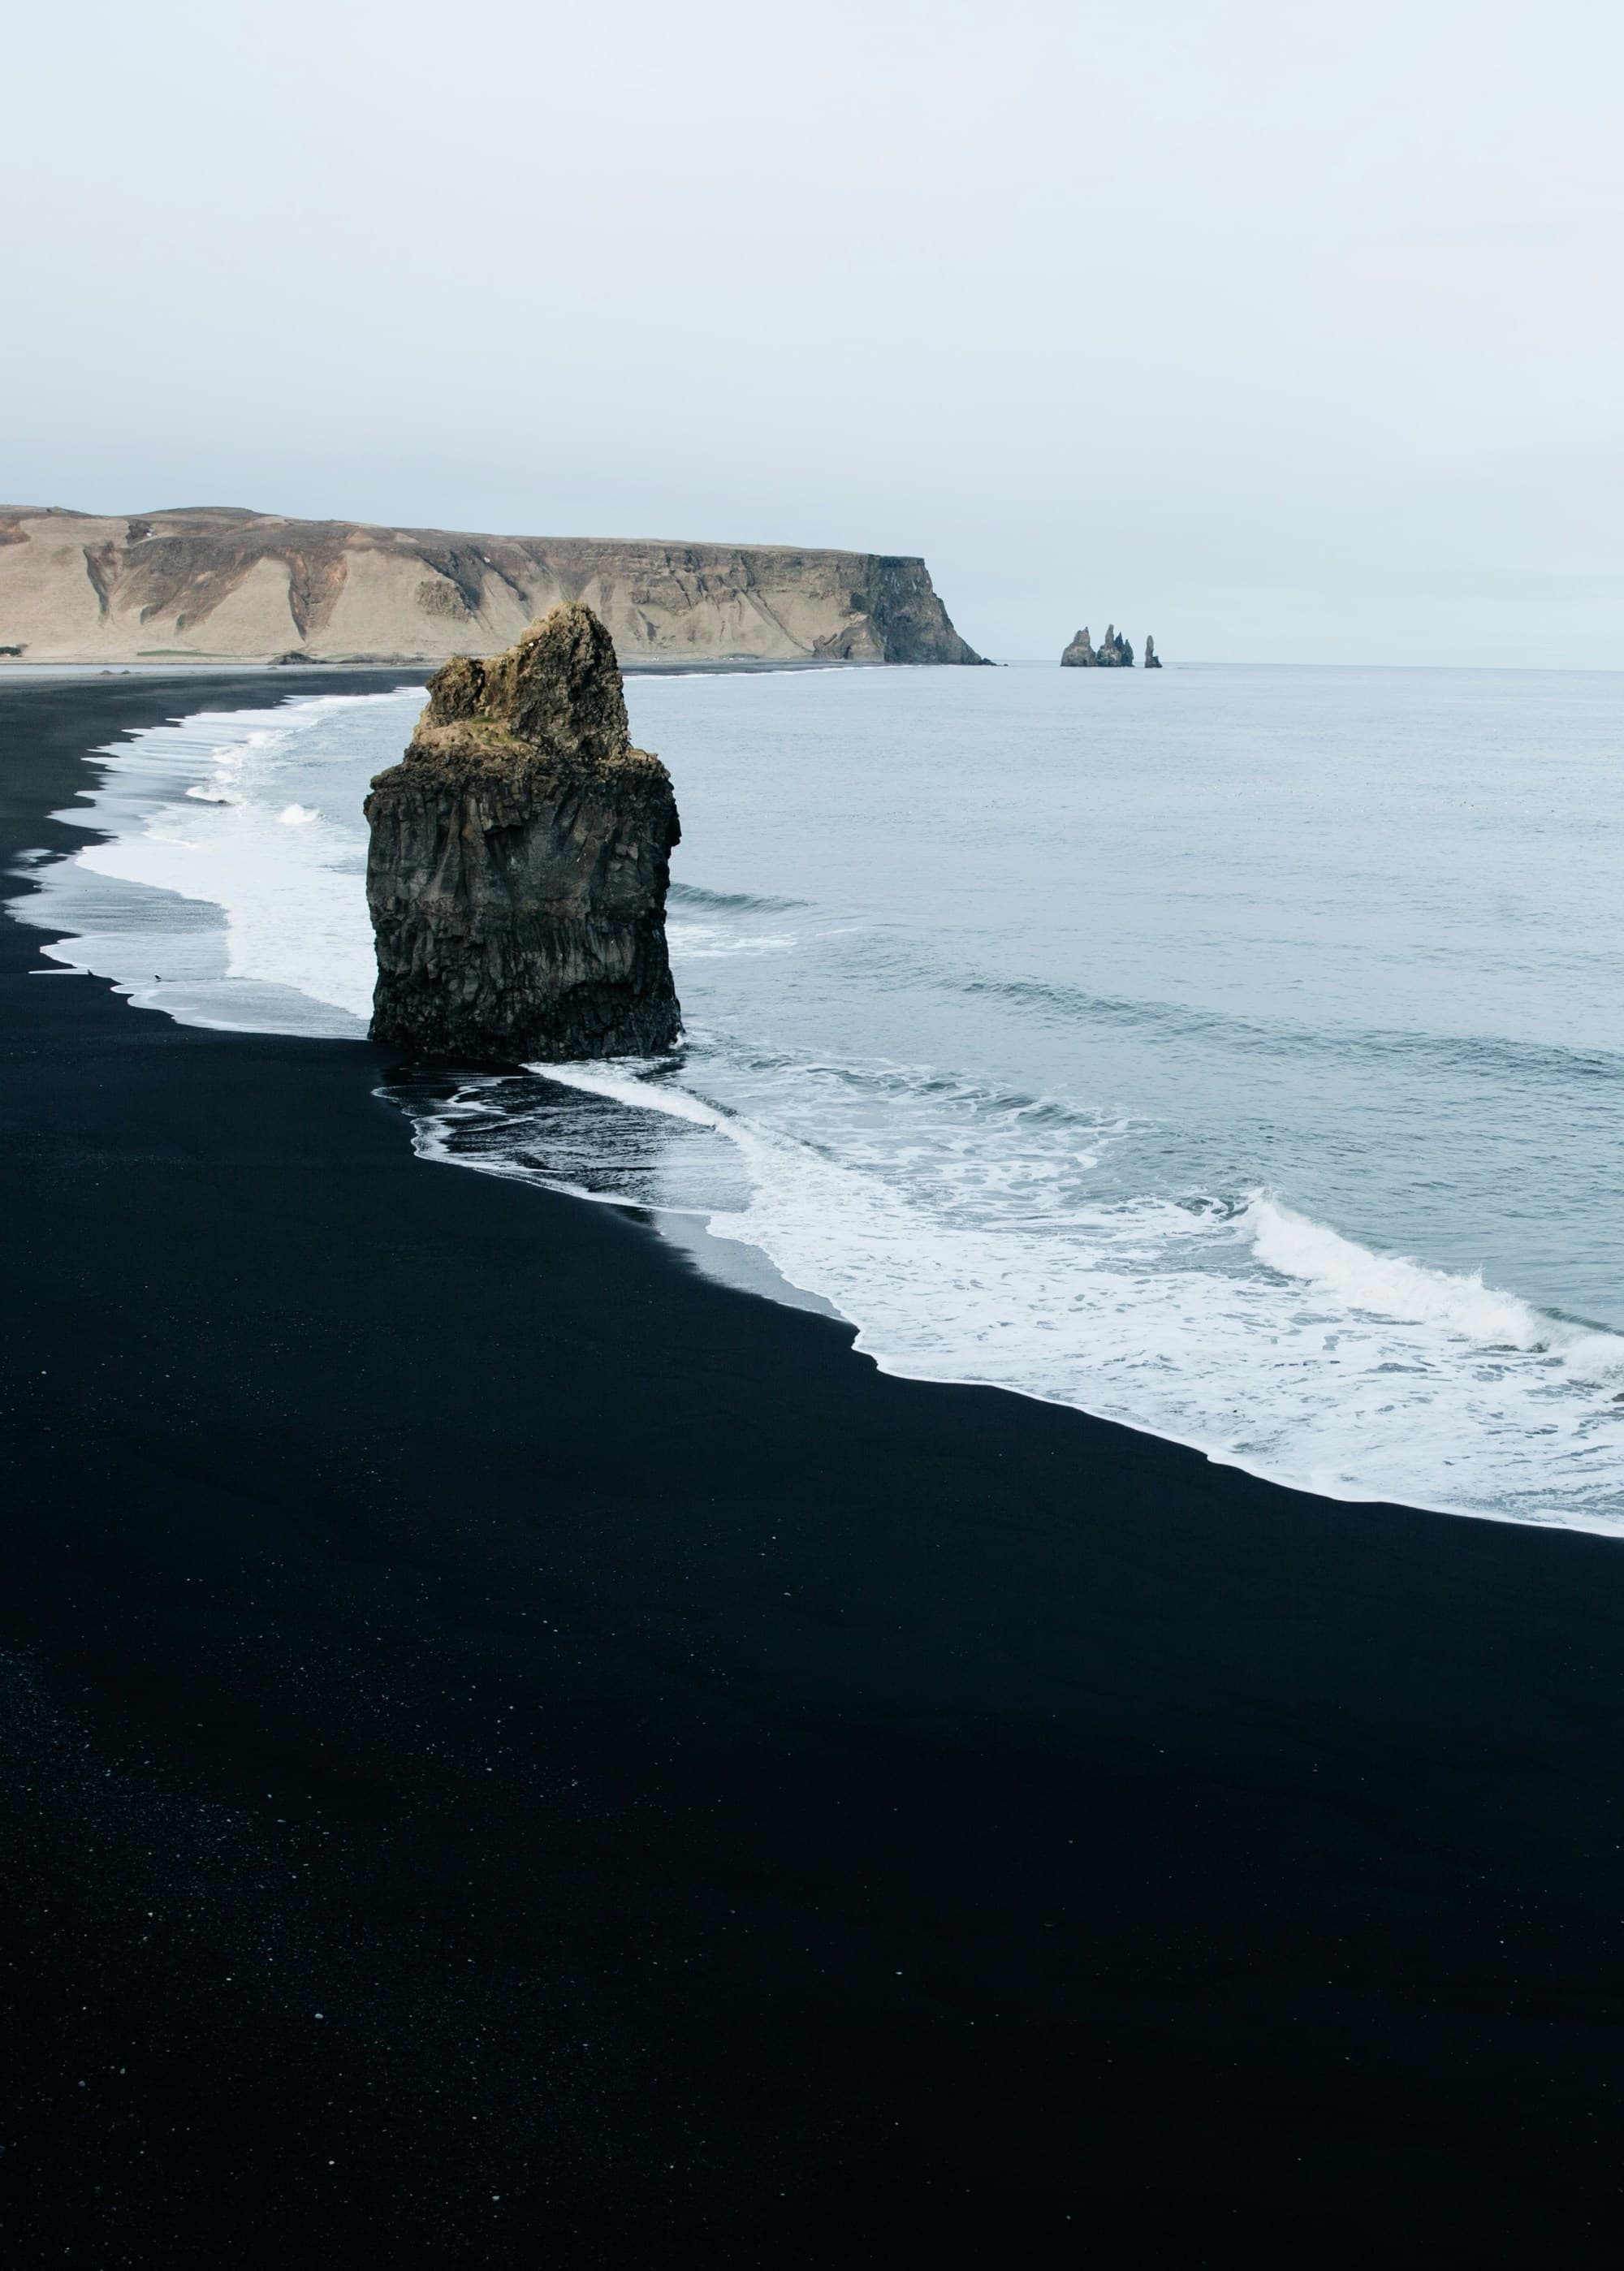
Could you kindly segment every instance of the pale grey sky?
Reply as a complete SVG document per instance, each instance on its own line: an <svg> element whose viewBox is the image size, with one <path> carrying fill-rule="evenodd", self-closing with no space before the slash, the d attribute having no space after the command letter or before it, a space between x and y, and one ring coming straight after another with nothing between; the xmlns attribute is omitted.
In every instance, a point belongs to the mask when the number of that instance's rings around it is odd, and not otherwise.
<svg viewBox="0 0 1624 2271"><path fill-rule="evenodd" d="M513 532L783 540L923 553L962 631L1000 657L1053 655L1079 622L1153 630L1169 657L1624 665L1624 10L1581 3L1143 0L1136 5L830 0L818 6L403 0L86 0L13 14L5 37L4 497L115 511L191 503Z"/></svg>

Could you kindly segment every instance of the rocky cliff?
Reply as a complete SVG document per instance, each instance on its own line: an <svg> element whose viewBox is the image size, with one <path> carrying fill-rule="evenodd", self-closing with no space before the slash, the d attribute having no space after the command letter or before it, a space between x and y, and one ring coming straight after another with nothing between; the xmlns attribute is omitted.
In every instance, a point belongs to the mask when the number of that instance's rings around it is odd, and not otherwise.
<svg viewBox="0 0 1624 2271"><path fill-rule="evenodd" d="M429 681L429 699L401 763L375 778L365 809L371 828L367 885L378 959L372 1036L413 1054L500 1063L655 1054L675 1042L681 1018L668 964L663 921L670 853L680 835L671 780L658 758L631 747L619 670L607 629L584 605L561 605L496 658L452 659Z"/></svg>
<svg viewBox="0 0 1624 2271"><path fill-rule="evenodd" d="M719 545L509 537L294 520L222 507L105 518L56 510L0 508L0 649L32 662L183 659L442 660L454 653L491 654L509 645L533 619L565 601L587 604L608 628L622 664L686 659L972 663L981 660L955 632L921 559L844 552Z"/></svg>

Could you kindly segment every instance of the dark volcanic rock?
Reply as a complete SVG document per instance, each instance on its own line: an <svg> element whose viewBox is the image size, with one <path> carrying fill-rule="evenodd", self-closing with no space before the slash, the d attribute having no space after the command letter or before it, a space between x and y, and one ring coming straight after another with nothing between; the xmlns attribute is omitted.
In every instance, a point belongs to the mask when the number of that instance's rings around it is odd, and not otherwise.
<svg viewBox="0 0 1624 2271"><path fill-rule="evenodd" d="M1160 659L1156 653L1152 636L1147 633L1144 646L1144 666L1146 670L1159 669L1162 666Z"/></svg>
<svg viewBox="0 0 1624 2271"><path fill-rule="evenodd" d="M1105 638L1098 650L1092 646L1087 627L1080 630L1063 652L1061 659L1063 666L1092 667L1131 667L1135 660L1131 644L1109 624Z"/></svg>
<svg viewBox="0 0 1624 2271"><path fill-rule="evenodd" d="M402 763L376 777L365 808L371 830L367 885L378 961L372 1036L417 1054L504 1063L658 1053L674 1045L681 1026L663 928L670 853L680 835L672 784L659 758L631 747L619 669L608 633L589 608L561 605L506 652L484 660L455 657L428 681L429 699Z"/></svg>

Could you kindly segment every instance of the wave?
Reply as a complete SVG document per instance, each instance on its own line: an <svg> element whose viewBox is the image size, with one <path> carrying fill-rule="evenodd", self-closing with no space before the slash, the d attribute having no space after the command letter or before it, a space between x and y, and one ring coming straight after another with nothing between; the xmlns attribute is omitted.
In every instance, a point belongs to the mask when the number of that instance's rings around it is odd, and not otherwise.
<svg viewBox="0 0 1624 2271"><path fill-rule="evenodd" d="M673 960L679 969L689 961L778 954L793 949L800 942L793 934L743 934L719 926L673 920L667 923L667 941Z"/></svg>
<svg viewBox="0 0 1624 2271"><path fill-rule="evenodd" d="M1238 1218L1251 1232L1255 1254L1264 1266L1346 1307L1352 1312L1401 1323L1432 1326L1490 1352L1513 1351L1558 1356L1576 1377L1603 1381L1624 1375L1624 1337L1541 1310L1512 1293L1486 1285L1481 1272L1458 1273L1436 1270L1404 1256L1382 1255L1261 1194L1254 1195Z"/></svg>
<svg viewBox="0 0 1624 2271"><path fill-rule="evenodd" d="M389 694L294 696L261 710L197 713L98 750L100 780L84 802L56 816L100 838L38 874L35 895L15 905L19 919L68 934L43 955L85 961L137 1002L212 1028L348 1039L365 1032L374 979L370 925L356 881L365 853L359 789L421 689Z"/></svg>
<svg viewBox="0 0 1624 2271"><path fill-rule="evenodd" d="M1273 1015L1268 1018L1151 999L1115 997L1055 981L955 973L948 964L937 964L934 980L968 995L1000 998L1071 1021L1154 1031L1168 1039L1202 1039L1244 1047L1248 1053L1292 1058L1315 1056L1428 1059L1454 1071L1489 1077L1511 1070L1523 1076L1618 1080L1624 1073L1624 1051L1591 1046L1580 1049L1503 1035L1453 1033L1326 1023L1298 1023Z"/></svg>
<svg viewBox="0 0 1624 2271"><path fill-rule="evenodd" d="M674 880L669 884L668 899L677 905L739 912L783 912L804 908L808 903L801 899L761 894L721 891Z"/></svg>
<svg viewBox="0 0 1624 2271"><path fill-rule="evenodd" d="M1380 1254L1262 1194L1078 1204L998 1222L951 1214L925 1195L678 1086L671 1067L548 1066L548 1081L721 1136L738 1148L749 1175L748 1202L708 1214L711 1236L756 1247L791 1284L820 1297L856 1328L856 1345L886 1371L909 1377L998 1386L1150 1431L1286 1485L1345 1500L1380 1500L1624 1535L1624 1337L1551 1315L1467 1276Z"/></svg>

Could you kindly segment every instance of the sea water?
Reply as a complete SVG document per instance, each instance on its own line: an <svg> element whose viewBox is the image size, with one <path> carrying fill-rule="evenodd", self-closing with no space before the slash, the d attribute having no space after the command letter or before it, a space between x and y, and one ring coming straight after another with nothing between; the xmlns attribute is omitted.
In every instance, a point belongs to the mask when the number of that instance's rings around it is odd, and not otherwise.
<svg viewBox="0 0 1624 2271"><path fill-rule="evenodd" d="M682 813L669 934L688 1038L671 1059L399 1087L428 1155L638 1207L703 1257L756 1255L859 1328L859 1345L898 1374L993 1383L1129 1422L1309 1490L1624 1533L1624 1206L1617 1163L1624 1068L1624 676L1599 674L1211 667L1093 674L1019 666L638 676L627 684L635 737L670 765ZM418 689L196 715L108 751L87 818L107 839L48 867L25 912L71 935L47 953L113 977L139 1002L204 1024L344 1036L363 1031L372 979L361 802L369 775L398 756L422 696Z"/></svg>

